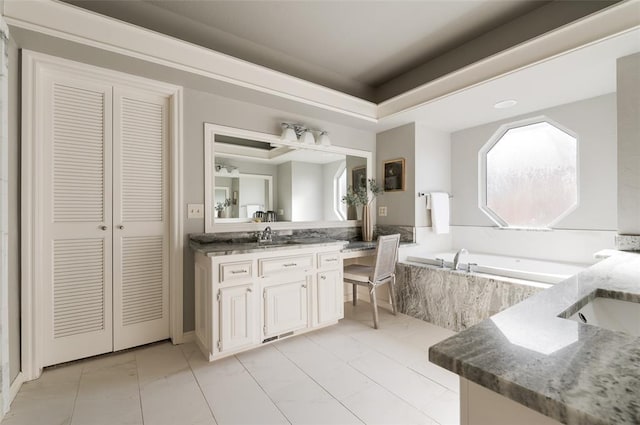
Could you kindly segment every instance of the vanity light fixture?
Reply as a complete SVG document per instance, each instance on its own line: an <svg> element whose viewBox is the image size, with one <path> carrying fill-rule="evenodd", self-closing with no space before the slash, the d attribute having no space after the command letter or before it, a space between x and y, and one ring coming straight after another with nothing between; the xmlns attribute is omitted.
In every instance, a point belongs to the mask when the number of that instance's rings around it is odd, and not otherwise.
<svg viewBox="0 0 640 425"><path fill-rule="evenodd" d="M289 142L299 141L301 143L311 145L315 144L325 146L330 146L331 143L327 132L323 130L307 128L306 126L300 124L282 123L282 129L281 140Z"/></svg>
<svg viewBox="0 0 640 425"><path fill-rule="evenodd" d="M313 134L310 129L306 129L302 134L299 139L301 143L311 145L315 144L315 139Z"/></svg>
<svg viewBox="0 0 640 425"><path fill-rule="evenodd" d="M325 131L321 131L319 135L316 139L316 144L324 146L330 146L331 142L327 132Z"/></svg>
<svg viewBox="0 0 640 425"><path fill-rule="evenodd" d="M293 142L297 141L297 137L298 137L294 128L294 125L286 123L282 123L282 128L283 130L281 135L281 139L282 141Z"/></svg>
<svg viewBox="0 0 640 425"><path fill-rule="evenodd" d="M499 101L494 104L494 108L497 109L505 109L510 108L514 106L518 103L516 100L512 99L508 99L508 100Z"/></svg>
<svg viewBox="0 0 640 425"><path fill-rule="evenodd" d="M220 177L239 177L240 173L238 168L233 166L221 164L215 164L215 167L216 175Z"/></svg>

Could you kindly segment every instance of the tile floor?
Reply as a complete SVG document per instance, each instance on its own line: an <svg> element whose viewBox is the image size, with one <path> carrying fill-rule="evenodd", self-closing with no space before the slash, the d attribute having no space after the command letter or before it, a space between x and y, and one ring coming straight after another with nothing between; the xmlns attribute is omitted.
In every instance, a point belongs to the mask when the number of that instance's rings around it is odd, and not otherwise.
<svg viewBox="0 0 640 425"><path fill-rule="evenodd" d="M345 303L345 318L338 325L288 339L212 363L207 363L194 344L174 346L167 342L45 370L41 379L23 385L2 425L98 425L143 424L147 425L242 424L459 424L458 376L427 362L427 350L429 346L453 334L453 332L401 314L394 316L381 309L381 329L372 330L369 304L362 302L356 308Z"/></svg>

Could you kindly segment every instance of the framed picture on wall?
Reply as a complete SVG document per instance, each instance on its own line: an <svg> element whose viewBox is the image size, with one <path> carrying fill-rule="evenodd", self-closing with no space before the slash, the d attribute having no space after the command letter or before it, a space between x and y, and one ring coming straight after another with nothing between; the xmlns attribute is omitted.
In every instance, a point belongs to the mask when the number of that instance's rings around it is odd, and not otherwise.
<svg viewBox="0 0 640 425"><path fill-rule="evenodd" d="M405 158L393 159L395 160L384 161L383 165L384 179L384 192L401 191L405 190Z"/></svg>
<svg viewBox="0 0 640 425"><path fill-rule="evenodd" d="M352 185L355 192L358 192L359 188L363 188L366 190L367 185L366 170L366 166L362 166L358 167L354 167L352 170Z"/></svg>

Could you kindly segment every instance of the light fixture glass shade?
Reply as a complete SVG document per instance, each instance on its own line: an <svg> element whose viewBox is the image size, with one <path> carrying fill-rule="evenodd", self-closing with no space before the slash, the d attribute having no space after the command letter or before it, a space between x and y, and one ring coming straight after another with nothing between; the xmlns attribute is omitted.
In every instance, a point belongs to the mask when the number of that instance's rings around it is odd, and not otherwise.
<svg viewBox="0 0 640 425"><path fill-rule="evenodd" d="M326 131L322 131L316 140L316 144L324 146L330 146L331 142L327 132Z"/></svg>
<svg viewBox="0 0 640 425"><path fill-rule="evenodd" d="M283 132L282 130L281 139L282 141L293 142L297 141L297 137L294 129L292 125L286 124L282 124Z"/></svg>
<svg viewBox="0 0 640 425"><path fill-rule="evenodd" d="M306 130L301 136L300 138L300 142L304 144L315 144L315 139L311 131L310 130Z"/></svg>

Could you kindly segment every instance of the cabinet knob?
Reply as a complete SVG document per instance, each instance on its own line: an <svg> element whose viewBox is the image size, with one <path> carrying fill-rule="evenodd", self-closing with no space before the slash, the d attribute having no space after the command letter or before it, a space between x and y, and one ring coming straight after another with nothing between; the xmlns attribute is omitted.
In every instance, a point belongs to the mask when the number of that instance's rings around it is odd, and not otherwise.
<svg viewBox="0 0 640 425"><path fill-rule="evenodd" d="M322 280L326 280L326 275L322 275L320 276Z"/></svg>
<svg viewBox="0 0 640 425"><path fill-rule="evenodd" d="M100 227L99 225L99 229L103 231L105 231L109 228L105 225L101 225Z"/></svg>
<svg viewBox="0 0 640 425"><path fill-rule="evenodd" d="M118 229L123 230L124 230L125 226L123 225L118 225Z"/></svg>
<svg viewBox="0 0 640 425"><path fill-rule="evenodd" d="M251 288L247 288L247 292L250 293L252 292L252 289Z"/></svg>
<svg viewBox="0 0 640 425"><path fill-rule="evenodd" d="M303 283L302 288L306 288L305 289L308 287L306 286L308 285L304 284Z"/></svg>

